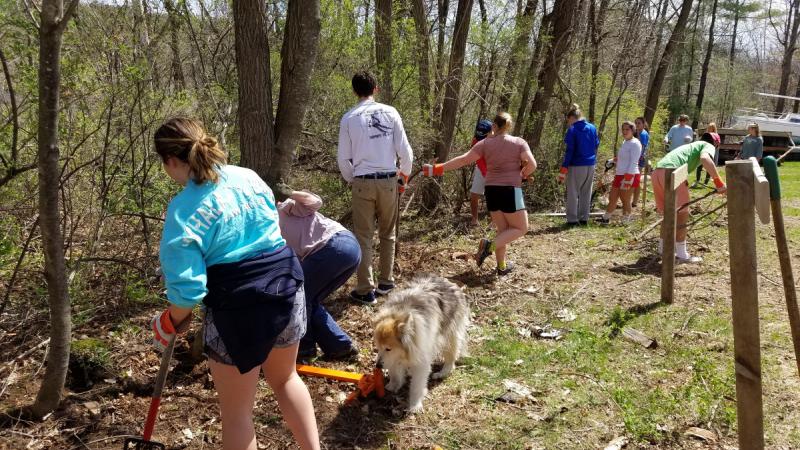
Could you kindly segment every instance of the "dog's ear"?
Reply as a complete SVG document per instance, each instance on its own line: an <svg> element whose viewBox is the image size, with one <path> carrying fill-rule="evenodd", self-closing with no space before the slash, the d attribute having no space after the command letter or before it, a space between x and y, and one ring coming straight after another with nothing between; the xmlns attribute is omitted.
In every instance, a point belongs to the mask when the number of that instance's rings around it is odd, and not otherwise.
<svg viewBox="0 0 800 450"><path fill-rule="evenodd" d="M397 322L396 327L398 337L404 348L408 349L413 344L414 324L414 320L412 315L408 314L403 320Z"/></svg>

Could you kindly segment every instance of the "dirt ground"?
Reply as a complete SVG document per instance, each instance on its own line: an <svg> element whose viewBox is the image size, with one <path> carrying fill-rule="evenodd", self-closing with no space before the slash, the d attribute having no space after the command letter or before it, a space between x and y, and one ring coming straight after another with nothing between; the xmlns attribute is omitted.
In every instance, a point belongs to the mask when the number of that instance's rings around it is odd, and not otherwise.
<svg viewBox="0 0 800 450"><path fill-rule="evenodd" d="M399 262L399 282L402 287L417 273L438 273L463 286L471 304L470 355L464 358L450 378L431 385L421 415L404 414L406 391L380 399L370 398L350 407L341 405L352 386L309 377L306 381L313 397L324 449L501 448L516 449L603 448L616 438L627 440L627 448L680 449L737 447L726 216L713 215L691 231L690 248L706 260L699 266L678 266L674 305L659 304L660 261L654 256L657 230L638 241L632 241L654 218L627 225L564 229L558 219L531 216L529 233L509 249L517 270L501 279L493 275L493 257L479 270L467 256L487 227L470 230L461 222L444 222L433 234L416 228L413 218L404 224ZM0 330L0 411L0 449L119 449L125 436L140 434L159 357L151 348L147 320L163 305L147 304L108 312L76 327L75 338L102 341L108 351L99 356L103 364L73 368L64 406L41 422L30 422L13 415L16 408L32 402L42 374L43 345L23 358L11 359L45 339L46 317L40 319L38 328ZM758 225L759 272L765 424L768 448L800 449L799 379L792 349L771 225ZM154 438L172 449L219 449L221 430L213 384L205 363L191 361L188 341L180 341L165 389ZM348 303L344 288L327 301L328 308L362 349L357 364L316 362L322 366L361 372L369 372L374 361L369 320L375 309ZM254 412L260 448L295 448L270 390L262 381ZM514 402L497 401L505 391L503 380L511 380L530 388L529 395ZM621 329L631 326L656 340L657 348L648 349L622 338ZM788 216L793 262L800 267L798 217ZM561 339L541 339L537 326L562 332ZM695 210L695 217L722 201L714 198ZM708 433L703 437L693 436L692 426Z"/></svg>

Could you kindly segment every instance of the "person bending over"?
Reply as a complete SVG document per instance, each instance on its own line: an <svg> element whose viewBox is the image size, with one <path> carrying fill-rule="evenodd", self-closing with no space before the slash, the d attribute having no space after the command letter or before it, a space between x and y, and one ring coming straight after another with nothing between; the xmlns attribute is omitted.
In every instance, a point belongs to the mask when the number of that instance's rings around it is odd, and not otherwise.
<svg viewBox="0 0 800 450"><path fill-rule="evenodd" d="M305 278L304 286L307 311L307 328L305 336L301 339L297 359L306 361L316 356L318 345L323 353L323 358L330 360L351 358L359 353L348 335L339 326L321 303L338 288L344 285L359 265L361 257L360 247L354 235L337 222L324 216L318 212L323 203L321 198L310 192L294 191L287 200L278 204L279 220L282 235L289 246L294 250L301 262Z"/></svg>
<svg viewBox="0 0 800 450"><path fill-rule="evenodd" d="M712 176L717 192L723 194L727 191L727 187L717 172L713 159L715 149L713 143L713 137L708 133L704 133L700 141L681 146L664 156L657 164L652 176L652 181L656 206L659 213L664 214L665 172L669 168L676 169L686 164L690 174L701 164ZM676 190L677 227L676 234L676 256L679 262L688 262L695 263L703 261L698 257L692 257L689 253L687 247L687 226L689 214L688 208L680 208L689 202L689 190L688 185L685 181ZM663 240L659 238L659 254L663 252Z"/></svg>

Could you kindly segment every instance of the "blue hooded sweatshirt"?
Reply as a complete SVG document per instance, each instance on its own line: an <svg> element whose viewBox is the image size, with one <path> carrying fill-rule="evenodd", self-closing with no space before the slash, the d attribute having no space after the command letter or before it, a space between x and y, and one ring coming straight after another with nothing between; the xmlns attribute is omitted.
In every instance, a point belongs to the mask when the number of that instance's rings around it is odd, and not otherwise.
<svg viewBox="0 0 800 450"><path fill-rule="evenodd" d="M564 139L566 146L566 150L562 166L566 168L573 166L592 166L596 164L596 156L597 150L600 144L596 127L584 119L580 119L574 123L568 129Z"/></svg>

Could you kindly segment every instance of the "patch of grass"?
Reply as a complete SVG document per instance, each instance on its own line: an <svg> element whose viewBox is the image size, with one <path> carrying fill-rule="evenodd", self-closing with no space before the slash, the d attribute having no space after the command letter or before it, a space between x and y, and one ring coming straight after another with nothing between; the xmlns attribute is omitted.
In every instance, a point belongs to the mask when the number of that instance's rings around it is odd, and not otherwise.
<svg viewBox="0 0 800 450"><path fill-rule="evenodd" d="M71 353L76 356L82 359L104 367L108 365L110 360L111 351L107 343L101 340L93 338L75 340L71 345Z"/></svg>

